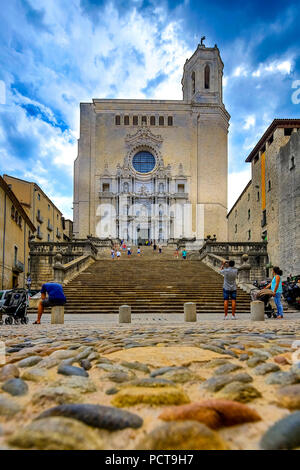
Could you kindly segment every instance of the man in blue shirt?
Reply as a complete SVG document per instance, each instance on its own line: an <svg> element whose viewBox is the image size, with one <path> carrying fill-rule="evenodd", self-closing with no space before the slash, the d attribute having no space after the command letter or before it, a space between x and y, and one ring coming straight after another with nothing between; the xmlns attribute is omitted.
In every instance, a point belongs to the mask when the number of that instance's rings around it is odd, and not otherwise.
<svg viewBox="0 0 300 470"><path fill-rule="evenodd" d="M38 305L38 314L36 322L33 324L39 324L45 307L60 306L64 305L66 302L66 298L63 291L61 284L54 282L50 282L42 285L41 294L41 300ZM46 295L46 294L48 294L48 299Z"/></svg>

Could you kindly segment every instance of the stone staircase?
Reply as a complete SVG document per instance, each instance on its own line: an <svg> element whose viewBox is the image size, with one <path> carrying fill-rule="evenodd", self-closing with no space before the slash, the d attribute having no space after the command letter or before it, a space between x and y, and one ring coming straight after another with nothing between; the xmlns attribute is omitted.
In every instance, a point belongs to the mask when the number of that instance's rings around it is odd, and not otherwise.
<svg viewBox="0 0 300 470"><path fill-rule="evenodd" d="M163 247L162 255L150 247L142 247L142 255L137 257L137 247L132 247L133 254L129 259L124 251L120 260L112 260L109 251L102 253L103 259L97 261L80 274L64 288L67 299L64 313L71 314L97 313L106 314L118 313L119 305L127 304L132 307L132 313L149 314L183 313L183 303L188 302L196 302L198 313L223 313L223 302L222 291L223 277L199 261L176 259L172 248ZM238 288L237 313L250 312L250 296Z"/></svg>

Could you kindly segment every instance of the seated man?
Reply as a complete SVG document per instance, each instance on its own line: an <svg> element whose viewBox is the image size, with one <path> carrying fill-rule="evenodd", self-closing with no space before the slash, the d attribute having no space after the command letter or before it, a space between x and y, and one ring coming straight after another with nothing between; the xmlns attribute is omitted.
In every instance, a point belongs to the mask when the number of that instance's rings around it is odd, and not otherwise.
<svg viewBox="0 0 300 470"><path fill-rule="evenodd" d="M66 298L63 291L61 284L54 282L44 283L41 290L41 300L38 305L38 312L37 321L33 324L39 324L45 307L60 306L64 305L66 302ZM46 294L48 294L48 298L46 298Z"/></svg>

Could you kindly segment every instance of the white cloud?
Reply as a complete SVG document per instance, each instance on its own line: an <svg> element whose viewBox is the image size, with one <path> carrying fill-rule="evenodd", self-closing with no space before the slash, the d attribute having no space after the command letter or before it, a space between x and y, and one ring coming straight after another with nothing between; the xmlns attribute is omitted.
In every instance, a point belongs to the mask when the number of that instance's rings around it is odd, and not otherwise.
<svg viewBox="0 0 300 470"><path fill-rule="evenodd" d="M251 178L251 165L248 167L241 171L237 172L233 172L229 173L228 180L228 211L230 210Z"/></svg>
<svg viewBox="0 0 300 470"><path fill-rule="evenodd" d="M245 120L245 125L244 123L243 129L247 130L250 129L250 128L255 126L256 120L255 115L249 115Z"/></svg>

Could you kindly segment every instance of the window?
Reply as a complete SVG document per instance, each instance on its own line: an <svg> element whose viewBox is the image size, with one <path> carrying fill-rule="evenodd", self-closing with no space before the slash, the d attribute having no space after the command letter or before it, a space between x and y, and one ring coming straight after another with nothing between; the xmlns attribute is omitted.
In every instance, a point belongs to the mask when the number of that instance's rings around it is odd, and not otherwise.
<svg viewBox="0 0 300 470"><path fill-rule="evenodd" d="M185 185L183 184L178 184L178 193L184 193L184 189Z"/></svg>
<svg viewBox="0 0 300 470"><path fill-rule="evenodd" d="M50 204L48 204L48 210L50 210Z"/></svg>
<svg viewBox="0 0 300 470"><path fill-rule="evenodd" d="M249 208L248 210L248 220L249 220L251 216L251 212Z"/></svg>
<svg viewBox="0 0 300 470"><path fill-rule="evenodd" d="M291 158L291 165L290 170L293 170L295 167L295 158L293 155Z"/></svg>
<svg viewBox="0 0 300 470"><path fill-rule="evenodd" d="M133 116L133 125L138 125L138 116Z"/></svg>
<svg viewBox="0 0 300 470"><path fill-rule="evenodd" d="M271 145L274 139L274 135L272 134L269 139L268 142L269 145Z"/></svg>
<svg viewBox="0 0 300 470"><path fill-rule="evenodd" d="M155 116L151 116L150 119L150 125L154 125L155 127L156 123L156 119Z"/></svg>
<svg viewBox="0 0 300 470"><path fill-rule="evenodd" d="M123 191L124 193L128 193L129 191L129 186L128 182L125 182L123 186Z"/></svg>
<svg viewBox="0 0 300 470"><path fill-rule="evenodd" d="M103 192L107 192L109 191L109 187L110 187L109 183L103 183L102 188Z"/></svg>
<svg viewBox="0 0 300 470"><path fill-rule="evenodd" d="M48 242L50 242L50 234L48 232L47 240L48 238Z"/></svg>
<svg viewBox="0 0 300 470"><path fill-rule="evenodd" d="M118 115L116 116L115 117L115 123L116 125L120 125L120 116Z"/></svg>
<svg viewBox="0 0 300 470"><path fill-rule="evenodd" d="M263 241L267 241L268 240L267 235L267 231L265 231L262 233L262 237Z"/></svg>
<svg viewBox="0 0 300 470"><path fill-rule="evenodd" d="M266 210L264 210L262 214L262 218L261 225L263 227L267 224L266 215Z"/></svg>
<svg viewBox="0 0 300 470"><path fill-rule="evenodd" d="M235 233L237 233L237 224L235 224Z"/></svg>
<svg viewBox="0 0 300 470"><path fill-rule="evenodd" d="M159 116L159 124L160 126L164 126L164 117L163 116Z"/></svg>
<svg viewBox="0 0 300 470"><path fill-rule="evenodd" d="M292 132L293 132L293 128L285 128L284 131L284 136L291 136Z"/></svg>
<svg viewBox="0 0 300 470"><path fill-rule="evenodd" d="M155 158L150 152L146 151L141 151L134 155L132 162L134 168L137 172L142 173L148 173L152 171L154 169L155 165Z"/></svg>
<svg viewBox="0 0 300 470"><path fill-rule="evenodd" d="M263 154L266 150L266 146L265 143L261 150L261 154Z"/></svg>
<svg viewBox="0 0 300 470"><path fill-rule="evenodd" d="M37 194L37 199L40 200L40 193Z"/></svg>
<svg viewBox="0 0 300 470"><path fill-rule="evenodd" d="M164 191L164 185L165 184L161 183L159 185L159 193L163 193Z"/></svg>
<svg viewBox="0 0 300 470"><path fill-rule="evenodd" d="M209 89L210 87L210 69L209 65L206 65L204 71L204 87L205 89Z"/></svg>
<svg viewBox="0 0 300 470"><path fill-rule="evenodd" d="M235 210L235 217L237 217L237 210Z"/></svg>
<svg viewBox="0 0 300 470"><path fill-rule="evenodd" d="M173 126L173 117L172 116L168 116L168 126Z"/></svg>
<svg viewBox="0 0 300 470"><path fill-rule="evenodd" d="M124 116L124 125L129 125L129 116Z"/></svg>
<svg viewBox="0 0 300 470"><path fill-rule="evenodd" d="M142 125L147 125L147 116L142 116Z"/></svg>
<svg viewBox="0 0 300 470"><path fill-rule="evenodd" d="M254 158L254 165L259 159L259 154L256 154Z"/></svg>
<svg viewBox="0 0 300 470"><path fill-rule="evenodd" d="M21 229L22 227L22 218L23 217L19 216L18 223L20 227Z"/></svg>
<svg viewBox="0 0 300 470"><path fill-rule="evenodd" d="M251 230L248 230L248 240L251 240Z"/></svg>
<svg viewBox="0 0 300 470"><path fill-rule="evenodd" d="M192 84L192 94L195 94L195 72L192 72L191 78Z"/></svg>
<svg viewBox="0 0 300 470"><path fill-rule="evenodd" d="M14 220L15 214L15 209L13 205L11 207L11 216Z"/></svg>
<svg viewBox="0 0 300 470"><path fill-rule="evenodd" d="M268 183L268 191L272 190L271 189L271 180L269 180Z"/></svg>
<svg viewBox="0 0 300 470"><path fill-rule="evenodd" d="M260 199L260 194L258 190L257 195L257 201L261 200Z"/></svg>
<svg viewBox="0 0 300 470"><path fill-rule="evenodd" d="M18 247L16 246L14 246L14 262L15 266L17 264L18 252Z"/></svg>

